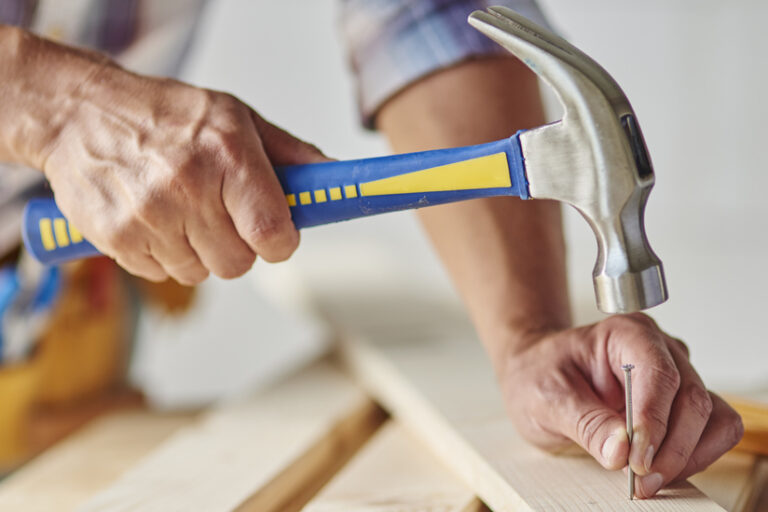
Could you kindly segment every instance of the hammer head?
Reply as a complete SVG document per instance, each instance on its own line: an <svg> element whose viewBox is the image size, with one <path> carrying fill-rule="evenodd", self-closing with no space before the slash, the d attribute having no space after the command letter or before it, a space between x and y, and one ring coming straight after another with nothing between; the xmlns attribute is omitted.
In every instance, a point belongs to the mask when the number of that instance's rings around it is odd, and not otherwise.
<svg viewBox="0 0 768 512"><path fill-rule="evenodd" d="M486 12L476 11L470 15L469 23L515 55L553 88L564 108L564 115L561 121L523 132L520 137L530 196L537 199L553 199L570 204L580 212L590 225L597 239L598 255L593 274L597 305L605 313L629 312L650 308L665 301L668 297L662 264L649 245L645 232L644 213L646 202L654 183L653 168L634 112L624 93L610 75L595 61L563 39L507 8L494 6Z"/></svg>

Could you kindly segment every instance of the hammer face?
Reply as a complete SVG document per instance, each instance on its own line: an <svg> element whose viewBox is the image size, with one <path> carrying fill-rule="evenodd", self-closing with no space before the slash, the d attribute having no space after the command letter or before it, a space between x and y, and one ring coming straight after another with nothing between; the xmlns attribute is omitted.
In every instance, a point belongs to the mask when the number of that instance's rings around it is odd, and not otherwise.
<svg viewBox="0 0 768 512"><path fill-rule="evenodd" d="M653 168L633 110L622 90L609 74L595 61L563 39L506 8L493 6L488 12L476 11L468 19L472 25L513 53L555 90L565 112L561 121L522 133L520 137L531 198L565 201L575 207L589 223L597 239L598 255L593 275L598 308L605 313L627 312L650 308L666 300L667 292L662 265L647 241L644 222L645 203L654 183Z"/></svg>

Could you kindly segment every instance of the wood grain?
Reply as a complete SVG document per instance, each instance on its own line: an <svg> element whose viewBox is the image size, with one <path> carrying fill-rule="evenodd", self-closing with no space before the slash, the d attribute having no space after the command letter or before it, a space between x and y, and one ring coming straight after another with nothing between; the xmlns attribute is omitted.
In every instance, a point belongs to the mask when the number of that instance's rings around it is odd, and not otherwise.
<svg viewBox="0 0 768 512"><path fill-rule="evenodd" d="M115 413L97 420L70 438L50 449L4 481L0 487L0 510L33 512L72 511L92 495L108 487L125 471L136 463L145 455L179 429L195 421L194 415L161 415L143 410Z"/></svg>
<svg viewBox="0 0 768 512"><path fill-rule="evenodd" d="M479 512L487 509L463 483L428 451L407 431L399 424L390 421L381 429L374 436L354 458L321 491L302 511L310 512Z"/></svg>
<svg viewBox="0 0 768 512"><path fill-rule="evenodd" d="M370 435L383 420L381 412L366 395L328 362L322 362L302 371L259 395L219 407L198 423L177 433L128 472L112 486L89 501L81 510L86 511L229 511L237 509L263 512L297 509L296 496L305 486L314 487L324 468L348 457L365 435Z"/></svg>

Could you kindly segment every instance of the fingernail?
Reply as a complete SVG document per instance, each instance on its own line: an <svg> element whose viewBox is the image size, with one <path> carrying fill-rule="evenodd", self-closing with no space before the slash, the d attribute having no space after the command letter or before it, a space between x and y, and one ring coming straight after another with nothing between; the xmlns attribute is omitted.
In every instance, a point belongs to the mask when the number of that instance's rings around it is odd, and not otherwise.
<svg viewBox="0 0 768 512"><path fill-rule="evenodd" d="M661 488L663 481L663 476L659 473L652 473L637 479L636 481L641 492L642 496L649 498L656 494Z"/></svg>
<svg viewBox="0 0 768 512"><path fill-rule="evenodd" d="M614 467L618 465L617 459L621 443L626 442L627 440L627 435L625 429L617 429L604 442L601 450L601 454L606 465L610 467Z"/></svg>
<svg viewBox="0 0 768 512"><path fill-rule="evenodd" d="M651 449L651 460L653 456L652 448L649 444L649 437L644 429L636 429L633 434L630 451L629 459L629 463L634 472L640 475L646 475L648 472L645 463L649 448Z"/></svg>
<svg viewBox="0 0 768 512"><path fill-rule="evenodd" d="M654 454L654 449L653 445L649 445L645 452L645 456L643 460L643 464L646 472L650 472Z"/></svg>

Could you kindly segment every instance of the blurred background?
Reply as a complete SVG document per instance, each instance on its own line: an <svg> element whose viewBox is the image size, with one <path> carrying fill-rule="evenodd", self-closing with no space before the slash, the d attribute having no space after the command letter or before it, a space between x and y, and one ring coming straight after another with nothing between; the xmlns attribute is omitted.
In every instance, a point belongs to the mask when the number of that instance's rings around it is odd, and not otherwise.
<svg viewBox="0 0 768 512"><path fill-rule="evenodd" d="M646 216L649 240L666 268L671 300L649 312L665 330L689 344L693 360L708 386L716 390L751 394L768 390L768 344L763 323L768 305L768 206L763 195L768 188L764 119L768 118L768 102L763 94L767 77L768 36L763 28L768 4L756 0L614 1L539 0L556 30L607 68L626 91L639 118L657 173ZM168 308L144 307L119 320L131 325L138 318L132 350L92 357L93 368L126 369L132 382L160 409L190 408L249 391L327 350L333 333L313 312L313 300L327 300L355 315L363 304L393 304L366 313L393 330L409 328L403 304L419 300L443 305L447 315L455 315L460 301L413 215L406 212L304 230L300 249L290 261L276 266L258 262L252 272L235 282L211 279L199 287L186 315L168 314ZM208 4L187 58L179 72L181 80L235 94L268 119L320 147L329 156L344 159L388 154L386 140L360 127L353 84L338 30L338 6L335 0L256 2L248 0L214 0ZM592 322L602 317L595 307L591 275L596 255L594 236L577 212L566 209L570 288L577 322ZM160 31L153 42L133 53L158 53L166 36ZM551 119L560 115L556 100L545 89ZM64 383L85 359L79 356L59 380ZM183 30L195 20L181 19L169 30ZM43 351L48 359L60 361L65 355ZM93 382L109 382L110 376L94 375ZM150 61L141 71L155 72ZM82 316L93 312L84 305ZM119 300L112 309L124 308Z"/></svg>

